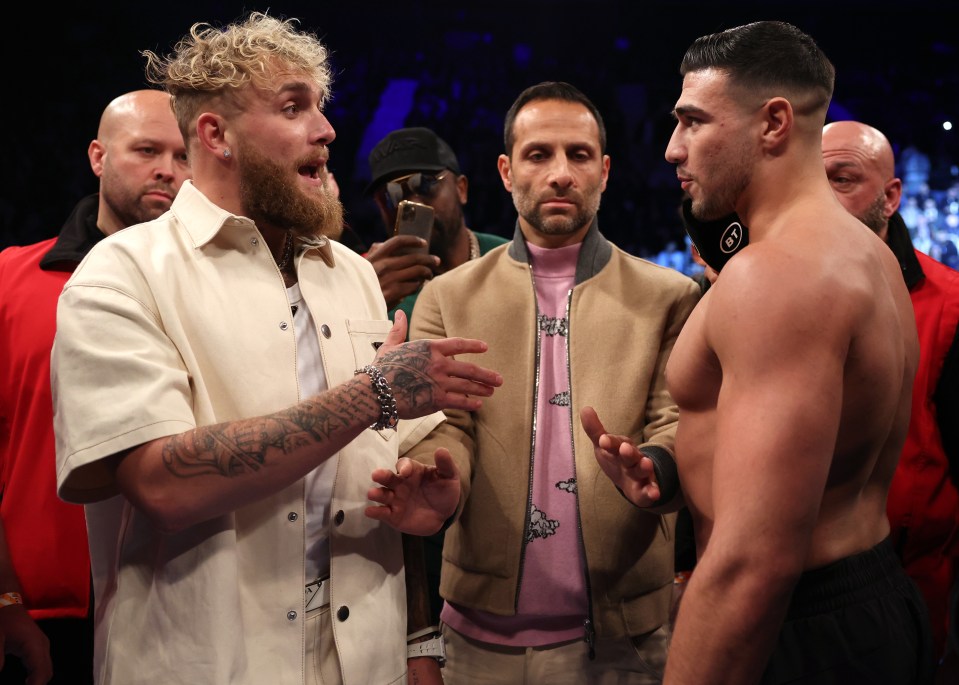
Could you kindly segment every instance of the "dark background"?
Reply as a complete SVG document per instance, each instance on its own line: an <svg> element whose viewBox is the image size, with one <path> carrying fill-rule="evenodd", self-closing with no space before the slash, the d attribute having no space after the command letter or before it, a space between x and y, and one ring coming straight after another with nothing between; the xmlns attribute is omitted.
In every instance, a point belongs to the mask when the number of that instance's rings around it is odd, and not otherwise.
<svg viewBox="0 0 959 685"><path fill-rule="evenodd" d="M120 93L145 86L143 48L166 54L194 22L225 24L253 9L300 20L300 26L320 36L331 50L336 77L327 114L337 132L329 163L341 186L348 221L368 243L383 236L373 203L360 192L368 179L366 153L391 127L428 124L452 144L471 183L467 222L474 229L510 235L516 212L496 173L495 158L502 150L502 121L506 110L522 88L542 80L568 80L591 97L603 113L609 133L610 181L600 212L602 232L626 249L646 256L683 237L675 209L680 194L672 168L661 158L673 124L669 114L681 87L677 64L695 37L758 19L788 20L814 37L838 69L832 119L856 118L886 132L898 153L910 144L927 154L932 162L931 187L943 189L959 181L959 132L942 130L945 119L959 124L959 25L953 17L957 3L923 0L880 2L813 0L786 8L758 2L717 2L522 0L454 3L425 1L346 3L286 1L260 5L204 0L190 3L129 3L114 8L87 6L54 12L40 5L30 22L7 24L2 51L9 84L4 97L7 152L0 201L0 247L33 242L56 234L78 198L98 188L85 154L105 103ZM381 95L399 80L416 82L411 109L380 106Z"/></svg>

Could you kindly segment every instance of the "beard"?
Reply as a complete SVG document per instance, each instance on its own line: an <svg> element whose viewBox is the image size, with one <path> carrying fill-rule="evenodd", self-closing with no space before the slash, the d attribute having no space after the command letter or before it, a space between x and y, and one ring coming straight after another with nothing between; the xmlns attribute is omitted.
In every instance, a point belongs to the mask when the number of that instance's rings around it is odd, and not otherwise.
<svg viewBox="0 0 959 685"><path fill-rule="evenodd" d="M564 197L575 201L577 193L568 193L557 196L554 192L537 199L530 192L514 188L513 198L515 207L519 215L538 232L544 235L570 235L591 224L599 210L601 199L600 185L596 184L584 189L576 206L576 210L572 215L562 214L544 214L539 205L540 201L546 201L558 197Z"/></svg>
<svg viewBox="0 0 959 685"><path fill-rule="evenodd" d="M453 216L441 218L437 215L434 219L429 248L430 254L439 257L446 264L451 251L464 225L462 206L457 205Z"/></svg>
<svg viewBox="0 0 959 685"><path fill-rule="evenodd" d="M172 184L160 181L156 181L142 188L136 188L129 185L129 181L121 176L111 165L105 165L100 188L100 201L107 205L120 221L122 226L126 227L156 219L170 208L172 201L164 201L146 194L157 189L166 193L172 198L178 193Z"/></svg>
<svg viewBox="0 0 959 685"><path fill-rule="evenodd" d="M708 168L704 176L719 179L712 185L718 189L710 194L705 191L699 200L693 199L691 209L693 216L702 221L714 221L735 212L736 202L742 193L751 183L753 171L753 164L750 151L744 146L739 151L738 156L732 159L728 157L713 157L711 168Z"/></svg>
<svg viewBox="0 0 959 685"><path fill-rule="evenodd" d="M339 200L330 193L326 184L315 193L306 193L299 188L295 172L291 172L275 163L268 157L247 147L237 155L240 175L240 194L245 213L256 222L292 231L295 235L312 236L322 235L334 240L339 240L343 229L343 207Z"/></svg>
<svg viewBox="0 0 959 685"><path fill-rule="evenodd" d="M877 234L881 235L886 226L888 221L884 213L885 201L885 195L881 191L873 203L868 207L863 215L857 218L868 227Z"/></svg>

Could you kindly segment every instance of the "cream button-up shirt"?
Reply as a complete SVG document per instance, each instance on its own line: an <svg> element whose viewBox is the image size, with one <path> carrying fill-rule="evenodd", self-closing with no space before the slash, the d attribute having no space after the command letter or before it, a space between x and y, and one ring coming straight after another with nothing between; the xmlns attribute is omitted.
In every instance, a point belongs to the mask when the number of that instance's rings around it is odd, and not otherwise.
<svg viewBox="0 0 959 685"><path fill-rule="evenodd" d="M60 299L52 364L59 495L68 501L86 504L96 600L95 668L98 683L240 685L304 683L304 528L307 493L302 479L277 493L173 535L160 534L118 491L109 462L112 455L152 440L201 426L273 413L299 401L295 332L282 276L254 222L216 207L187 181L168 212L154 221L126 229L98 243L69 280ZM345 684L405 683L406 607L400 533L363 515L373 469L394 466L400 446L409 447L443 419L439 413L414 422L403 422L398 433L366 431L339 453L331 506L331 608L334 633ZM347 380L371 360L390 327L376 275L368 261L339 244L320 238L296 256L301 292L317 324L325 374L330 388Z"/></svg>

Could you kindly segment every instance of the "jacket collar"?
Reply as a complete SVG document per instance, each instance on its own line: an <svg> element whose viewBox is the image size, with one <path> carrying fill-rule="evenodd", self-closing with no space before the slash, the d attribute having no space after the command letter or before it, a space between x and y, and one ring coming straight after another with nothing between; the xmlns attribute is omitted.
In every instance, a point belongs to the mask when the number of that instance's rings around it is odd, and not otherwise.
<svg viewBox="0 0 959 685"><path fill-rule="evenodd" d="M173 202L171 209L180 221L196 248L201 247L209 242L224 229L243 225L256 226L250 218L232 214L216 205L194 186L192 180L185 180ZM316 249L323 260L330 266L335 265L330 239L323 236L298 236L296 240L308 249Z"/></svg>
<svg viewBox="0 0 959 685"><path fill-rule="evenodd" d="M612 245L600 232L598 228L598 218L594 218L584 238L578 258L574 283L578 284L597 274L610 260L612 253ZM513 240L508 249L508 253L513 259L525 263L529 263L529 254L518 218L515 227Z"/></svg>
<svg viewBox="0 0 959 685"><path fill-rule="evenodd" d="M105 237L96 224L99 204L99 194L93 194L82 199L75 207L62 228L53 247L42 258L39 265L43 271L65 271L72 272L93 246Z"/></svg>
<svg viewBox="0 0 959 685"><path fill-rule="evenodd" d="M907 228L900 214L896 212L889 218L887 236L887 243L899 262L907 288L911 290L925 277L917 257Z"/></svg>

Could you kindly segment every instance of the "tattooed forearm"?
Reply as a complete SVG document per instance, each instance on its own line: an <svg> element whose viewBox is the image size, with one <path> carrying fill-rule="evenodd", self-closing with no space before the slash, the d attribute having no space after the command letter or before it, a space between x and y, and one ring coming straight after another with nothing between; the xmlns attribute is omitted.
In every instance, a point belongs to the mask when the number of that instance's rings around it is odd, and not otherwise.
<svg viewBox="0 0 959 685"><path fill-rule="evenodd" d="M273 415L202 427L171 438L162 451L164 463L171 473L182 478L213 474L234 477L259 470L271 456L280 456L296 450L325 442L338 432L357 426L367 426L379 414L379 407L371 393L363 388L360 381L302 402Z"/></svg>
<svg viewBox="0 0 959 685"><path fill-rule="evenodd" d="M164 462L170 472L183 478L216 473L226 476L236 476L246 472L258 470L264 462L267 448L272 447L282 449L285 437L281 422L275 419L266 418L197 428L190 432L172 437L163 450Z"/></svg>
<svg viewBox="0 0 959 685"><path fill-rule="evenodd" d="M346 426L353 426L359 423L365 425L373 421L379 413L379 406L375 398L371 393L365 376L358 377L356 383L347 384L342 391L331 397L326 395L303 402L283 412L293 424L309 434L312 442L320 442L328 438L335 432Z"/></svg>

